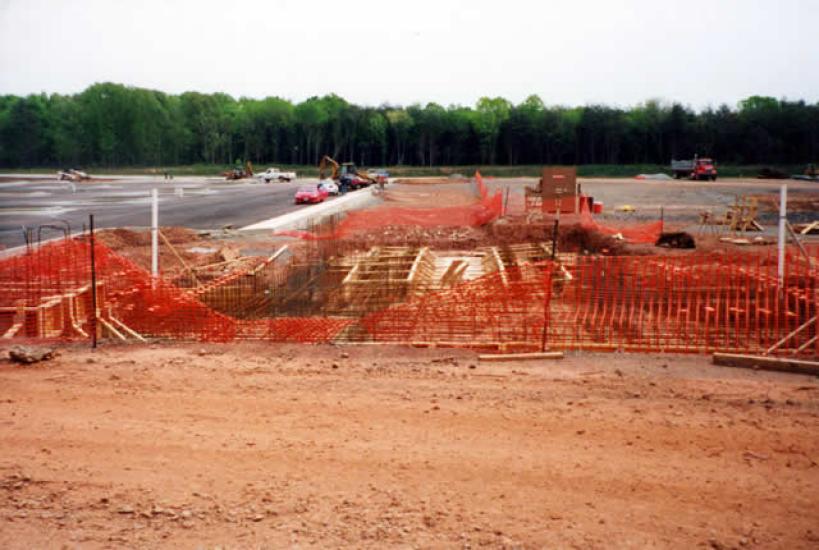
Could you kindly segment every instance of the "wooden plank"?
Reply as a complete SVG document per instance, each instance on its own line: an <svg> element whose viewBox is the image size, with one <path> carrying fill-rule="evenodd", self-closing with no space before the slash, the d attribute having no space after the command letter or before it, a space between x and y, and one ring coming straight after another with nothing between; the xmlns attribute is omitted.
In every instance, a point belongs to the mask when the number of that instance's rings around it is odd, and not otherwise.
<svg viewBox="0 0 819 550"><path fill-rule="evenodd" d="M804 226L800 232L802 235L806 235L810 234L813 230L818 229L819 229L819 221L815 221L813 222L808 224Z"/></svg>
<svg viewBox="0 0 819 550"><path fill-rule="evenodd" d="M497 269L500 275L503 285L506 286L509 284L507 274L505 269L505 265L501 258L497 247L491 247L491 252L497 266Z"/></svg>
<svg viewBox="0 0 819 550"><path fill-rule="evenodd" d="M115 325L128 334L139 341L143 343L147 341L143 336L112 315L109 314L110 319Z"/></svg>
<svg viewBox="0 0 819 550"><path fill-rule="evenodd" d="M564 358L563 352L535 352L531 353L494 354L485 354L479 355L479 360L484 361L511 361L526 360L549 359L560 359Z"/></svg>
<svg viewBox="0 0 819 550"><path fill-rule="evenodd" d="M23 326L24 323L21 321L19 321L10 326L9 328L2 336L3 339L9 339L15 336Z"/></svg>
<svg viewBox="0 0 819 550"><path fill-rule="evenodd" d="M119 340L124 341L128 341L122 333L121 333L113 326L107 321L103 318L101 316L98 320L102 326L106 328L110 333L116 336Z"/></svg>
<svg viewBox="0 0 819 550"><path fill-rule="evenodd" d="M791 236L793 240L808 263L809 266L814 267L814 260L803 246L800 236L796 232L790 222L786 220L785 223L787 229Z"/></svg>
<svg viewBox="0 0 819 550"><path fill-rule="evenodd" d="M766 350L764 354L767 355L771 353L780 347L789 340L808 327L812 324L817 324L817 315L815 315L799 327L781 339L776 343L772 346Z"/></svg>
<svg viewBox="0 0 819 550"><path fill-rule="evenodd" d="M819 376L819 361L813 361L784 358L723 353L713 353L713 364L721 366L747 368L758 368L758 369L793 373L815 375Z"/></svg>
<svg viewBox="0 0 819 550"><path fill-rule="evenodd" d="M415 257L414 261L412 263L407 279L408 282L413 282L415 274L425 254L427 253L428 249L427 247L422 247L419 251Z"/></svg>
<svg viewBox="0 0 819 550"><path fill-rule="evenodd" d="M199 287L201 284L197 278L195 272L188 264L179 254L169 240L164 234L161 230L157 230L159 235L170 249L173 254L180 262L187 272L188 271L190 273L194 281L196 287Z"/></svg>

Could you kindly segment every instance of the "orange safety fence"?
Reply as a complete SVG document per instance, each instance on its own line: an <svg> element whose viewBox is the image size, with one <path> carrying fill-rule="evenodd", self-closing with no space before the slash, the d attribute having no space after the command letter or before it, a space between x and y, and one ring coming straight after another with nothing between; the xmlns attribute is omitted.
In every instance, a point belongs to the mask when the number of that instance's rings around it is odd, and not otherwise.
<svg viewBox="0 0 819 550"><path fill-rule="evenodd" d="M788 248L783 279L778 278L776 250L755 254L742 252L655 256L569 256L560 264L549 261L502 267L481 276L421 294L410 294L388 307L341 316L324 315L320 304L307 316L298 316L268 300L260 309L254 301L275 292L286 278L254 279L253 285L218 295L219 311L201 299L194 289L180 288L149 273L103 245L96 244L98 334L116 340L162 339L225 342L248 340L315 343L335 341L364 341L510 348L705 353L716 351L762 353L782 342L776 353L819 354L817 315L819 311L819 247L810 247L807 258L795 248ZM0 337L11 341L86 340L94 329L91 280L90 247L85 237L50 243L17 256L0 259Z"/></svg>
<svg viewBox="0 0 819 550"><path fill-rule="evenodd" d="M408 301L365 316L360 323L373 340L385 342L424 343L451 343L475 347L494 346L532 348L541 346L545 335L544 328L547 319L551 285L552 262L546 262L492 272L479 278L463 282L446 290L424 294Z"/></svg>
<svg viewBox="0 0 819 550"><path fill-rule="evenodd" d="M816 313L819 309L819 278L814 267L792 248L788 254L785 275L780 283L778 279L776 254L696 254L684 256L646 256L588 257L566 267L570 278L556 285L552 294L548 340L550 346L562 349L591 349L657 352L763 352L804 325L804 329L793 335L780 350L819 354Z"/></svg>
<svg viewBox="0 0 819 550"><path fill-rule="evenodd" d="M626 242L640 244L653 244L657 242L663 231L664 227L663 221L659 220L654 222L634 223L624 224L620 225L604 224L595 219L589 211L587 202L582 202L580 210L574 222L586 229L598 232L609 236L620 235ZM570 223L573 221L571 217L567 220L563 214L561 218L561 223Z"/></svg>
<svg viewBox="0 0 819 550"><path fill-rule="evenodd" d="M611 236L620 235L627 243L642 244L655 244L664 230L664 224L662 220L645 222L608 220L604 223L599 215L595 215L590 211L588 196L578 196L576 201L573 197L566 199L552 199L537 197L533 207L529 206L523 192L509 193L503 214L514 216L519 216L535 214L545 223L550 223L557 219L562 227L579 225L585 229ZM557 210L561 211L558 217Z"/></svg>
<svg viewBox="0 0 819 550"><path fill-rule="evenodd" d="M328 341L352 322L348 319L328 318L296 318L238 319L216 311L196 298L194 294L159 278L154 279L151 274L97 242L94 249L97 285L97 331L128 339L146 337L204 341L225 342L241 339L257 339L315 343ZM0 336L6 339L41 340L75 340L85 338L94 330L94 318L92 314L90 244L84 239L67 239L46 244L27 253L0 260Z"/></svg>
<svg viewBox="0 0 819 550"><path fill-rule="evenodd" d="M473 204L453 206L445 206L428 208L394 207L381 206L374 208L351 211L332 230L320 233L300 230L284 230L273 233L276 236L288 236L311 240L343 239L357 232L378 230L387 226L420 227L474 227L484 225L496 219L502 214L503 206L502 195L499 190L491 197L480 173L475 173L475 181L480 199Z"/></svg>

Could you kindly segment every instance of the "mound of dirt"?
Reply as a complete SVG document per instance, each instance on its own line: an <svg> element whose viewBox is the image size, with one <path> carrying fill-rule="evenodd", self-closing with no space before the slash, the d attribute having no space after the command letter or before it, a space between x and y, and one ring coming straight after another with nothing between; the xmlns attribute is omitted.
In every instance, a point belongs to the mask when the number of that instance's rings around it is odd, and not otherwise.
<svg viewBox="0 0 819 550"><path fill-rule="evenodd" d="M491 240L487 234L485 229L477 227L435 227L431 228L398 226L388 226L381 228L378 232L358 233L345 240L345 245L354 248L366 249L375 246L427 246L440 249L459 248L471 248L487 245Z"/></svg>
<svg viewBox="0 0 819 550"><path fill-rule="evenodd" d="M136 231L119 228L98 231L95 235L95 239L113 250L118 251L129 248L144 246L150 246L151 242L151 236L149 231Z"/></svg>
<svg viewBox="0 0 819 550"><path fill-rule="evenodd" d="M195 230L179 227L161 227L161 233L173 246L174 250L170 249L164 239L159 240L159 256L160 270L165 278L173 278L188 271L179 259L180 256L189 267L196 267L234 260L240 256L241 243L219 241L200 237ZM151 230L133 230L117 228L99 231L96 235L98 241L148 271L151 266Z"/></svg>

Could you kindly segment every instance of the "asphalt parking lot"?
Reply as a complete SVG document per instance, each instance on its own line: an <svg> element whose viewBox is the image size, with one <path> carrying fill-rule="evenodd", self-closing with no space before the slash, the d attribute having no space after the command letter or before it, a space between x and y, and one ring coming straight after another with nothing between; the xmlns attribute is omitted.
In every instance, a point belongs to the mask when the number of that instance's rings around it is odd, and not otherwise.
<svg viewBox="0 0 819 550"><path fill-rule="evenodd" d="M58 181L52 176L22 176L4 175L0 180L0 245L7 248L24 245L23 227L33 228L35 241L39 232L43 240L60 234L57 229L40 226L52 225L69 226L72 232L81 230L88 221L89 214L94 214L96 227L150 227L151 213L151 190L156 187L159 192L160 226L183 226L198 229L218 229L229 225L237 228L310 206L293 204L293 197L297 188L314 180L298 180L288 183L255 183L248 180L230 182L215 178L195 177L178 178L170 181L161 178L139 176L102 178L98 181L71 183Z"/></svg>

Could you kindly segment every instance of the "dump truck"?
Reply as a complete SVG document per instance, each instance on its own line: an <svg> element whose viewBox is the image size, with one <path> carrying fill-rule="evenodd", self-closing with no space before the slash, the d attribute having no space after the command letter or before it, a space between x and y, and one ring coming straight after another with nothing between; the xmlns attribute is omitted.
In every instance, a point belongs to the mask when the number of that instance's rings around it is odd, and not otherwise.
<svg viewBox="0 0 819 550"><path fill-rule="evenodd" d="M671 169L676 179L680 179L685 178L695 180L707 180L716 181L717 177L717 172L714 161L709 158L695 156L693 160L671 160Z"/></svg>

